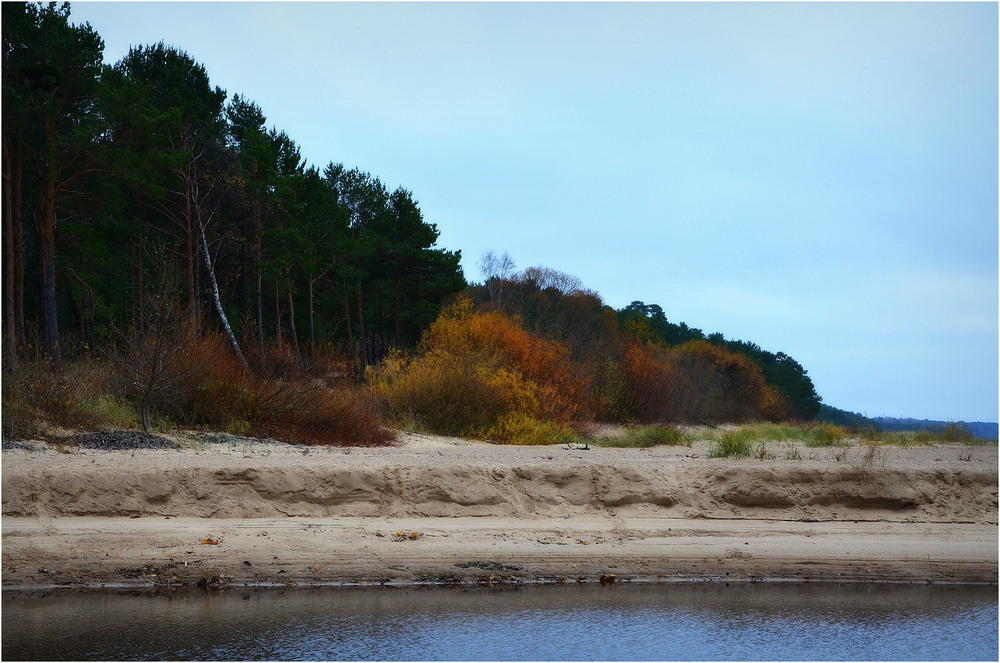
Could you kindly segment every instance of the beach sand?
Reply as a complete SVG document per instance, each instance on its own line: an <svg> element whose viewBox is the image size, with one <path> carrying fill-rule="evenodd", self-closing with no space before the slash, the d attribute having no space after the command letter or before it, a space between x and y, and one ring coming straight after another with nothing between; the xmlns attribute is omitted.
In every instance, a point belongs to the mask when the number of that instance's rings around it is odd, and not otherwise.
<svg viewBox="0 0 1000 663"><path fill-rule="evenodd" d="M88 450L4 451L2 459L2 580L4 589L53 586L194 585L207 586L414 583L621 582L695 580L998 582L998 449L994 446L808 448L788 442L769 444L770 458L709 459L709 441L647 449L502 446L444 437L400 434L398 447L333 448L245 442L202 444L179 450L94 451Z"/></svg>

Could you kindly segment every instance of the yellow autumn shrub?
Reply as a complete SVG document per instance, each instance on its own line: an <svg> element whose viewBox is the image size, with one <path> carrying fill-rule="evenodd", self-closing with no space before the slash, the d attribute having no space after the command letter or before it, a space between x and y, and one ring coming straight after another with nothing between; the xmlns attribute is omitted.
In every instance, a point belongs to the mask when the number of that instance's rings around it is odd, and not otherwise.
<svg viewBox="0 0 1000 663"><path fill-rule="evenodd" d="M420 428L432 432L518 443L541 443L545 438L557 443L573 422L591 417L586 378L571 364L565 347L526 331L518 321L497 311L475 312L468 300L462 300L446 310L424 335L418 353L412 359L393 354L369 376L370 382L395 421L412 421Z"/></svg>

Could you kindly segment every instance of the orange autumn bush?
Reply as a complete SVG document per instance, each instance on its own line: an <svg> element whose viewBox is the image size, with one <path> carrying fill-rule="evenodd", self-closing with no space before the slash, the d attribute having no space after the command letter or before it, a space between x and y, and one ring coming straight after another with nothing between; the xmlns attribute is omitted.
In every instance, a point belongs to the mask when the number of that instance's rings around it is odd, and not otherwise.
<svg viewBox="0 0 1000 663"><path fill-rule="evenodd" d="M474 312L469 300L460 300L434 322L421 340L419 352L411 359L395 353L368 375L373 388L382 399L392 419L433 432L519 443L553 443L572 434L572 424L592 416L586 379L569 361L568 352L562 345L544 339L523 329L518 321L498 311Z"/></svg>
<svg viewBox="0 0 1000 663"><path fill-rule="evenodd" d="M381 413L370 392L345 380L322 380L316 376L330 373L330 367L341 363L331 358L317 365L305 360L289 361L287 349L274 346L250 354L252 365L249 371L236 358L222 335L210 333L184 335L179 360L164 368L166 388L160 389L150 404L150 427L156 432L181 428L218 431L241 436L268 437L292 443L372 446L392 443L392 435L382 426ZM3 435L5 439L41 439L63 428L82 432L138 429L142 424L133 383L136 374L127 361L112 362L85 357L69 359L57 374L47 362L24 362L3 379ZM111 358L121 359L125 352L145 353L147 344L135 344L132 348L116 347Z"/></svg>
<svg viewBox="0 0 1000 663"><path fill-rule="evenodd" d="M313 375L308 364L280 345L269 346L264 351L250 351L251 369L247 370L230 351L226 340L218 334L191 335L183 346L184 364L179 367L168 398L162 398L155 403L155 412L161 424L219 430L233 434L273 438L292 443L346 445L381 445L391 442L391 436L381 424L378 410L367 391L345 384L331 385ZM122 375L105 377L113 396L128 396L121 385Z"/></svg>
<svg viewBox="0 0 1000 663"><path fill-rule="evenodd" d="M774 387L767 384L761 369L748 357L704 340L693 340L671 349L667 355L676 379L672 410L679 420L693 421L733 422L760 419L775 421L783 420L788 414L787 404Z"/></svg>
<svg viewBox="0 0 1000 663"><path fill-rule="evenodd" d="M627 420L639 423L656 423L674 420L672 408L675 380L673 368L663 359L662 354L655 346L628 341L625 348L623 364Z"/></svg>
<svg viewBox="0 0 1000 663"><path fill-rule="evenodd" d="M672 411L675 380L672 367L665 359L665 348L658 344L633 338L626 341L615 353L608 357L592 382L596 399L599 404L598 415L604 421L632 424L662 423L676 420Z"/></svg>

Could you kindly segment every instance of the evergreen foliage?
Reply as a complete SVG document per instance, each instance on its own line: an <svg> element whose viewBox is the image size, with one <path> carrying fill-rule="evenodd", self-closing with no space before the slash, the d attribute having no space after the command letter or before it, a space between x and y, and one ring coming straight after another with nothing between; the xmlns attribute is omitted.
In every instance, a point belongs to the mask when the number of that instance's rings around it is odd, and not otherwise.
<svg viewBox="0 0 1000 663"><path fill-rule="evenodd" d="M443 301L466 286L457 252L436 248L438 230L424 218L412 193L402 187L390 193L373 175L331 163L323 172L305 163L295 142L284 132L267 126L263 110L249 100L212 85L205 68L186 53L163 43L135 47L115 66L102 65L103 42L89 25L72 25L68 4L3 4L3 159L5 218L4 348L8 367L39 353L58 366L63 356L94 348L114 327L125 328L143 317L149 286L165 270L182 275L172 296L194 333L222 330L238 357L272 342L290 344L302 358L322 347L335 348L360 365L377 362L392 345L413 345L434 318Z"/></svg>
<svg viewBox="0 0 1000 663"><path fill-rule="evenodd" d="M833 407L822 403L815 419L821 422L846 427L860 429L879 428L875 421L861 414L848 411Z"/></svg>

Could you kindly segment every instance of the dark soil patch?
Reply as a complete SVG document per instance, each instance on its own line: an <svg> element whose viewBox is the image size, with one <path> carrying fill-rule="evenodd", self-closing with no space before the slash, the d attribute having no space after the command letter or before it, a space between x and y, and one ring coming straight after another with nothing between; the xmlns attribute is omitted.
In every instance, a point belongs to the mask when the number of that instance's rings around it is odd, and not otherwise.
<svg viewBox="0 0 1000 663"><path fill-rule="evenodd" d="M137 431L110 431L76 435L72 440L81 448L100 450L166 449L178 448L177 443L162 437Z"/></svg>

